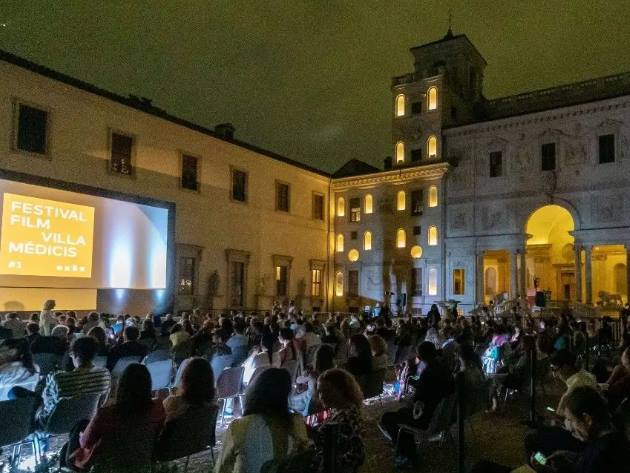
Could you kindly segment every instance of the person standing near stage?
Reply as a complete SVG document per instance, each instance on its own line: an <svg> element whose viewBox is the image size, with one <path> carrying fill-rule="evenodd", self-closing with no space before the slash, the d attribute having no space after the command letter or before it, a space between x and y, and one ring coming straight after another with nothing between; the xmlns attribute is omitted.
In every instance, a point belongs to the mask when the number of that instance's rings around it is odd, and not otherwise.
<svg viewBox="0 0 630 473"><path fill-rule="evenodd" d="M40 335L45 336L50 336L53 328L58 324L57 320L53 312L54 307L55 308L56 304L55 300L47 300L44 304L43 309L40 314L39 321L40 331Z"/></svg>

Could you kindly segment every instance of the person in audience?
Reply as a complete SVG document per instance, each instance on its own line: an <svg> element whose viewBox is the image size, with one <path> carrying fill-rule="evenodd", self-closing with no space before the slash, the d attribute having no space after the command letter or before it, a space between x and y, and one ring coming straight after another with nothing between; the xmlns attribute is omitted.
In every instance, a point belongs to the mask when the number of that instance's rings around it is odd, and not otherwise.
<svg viewBox="0 0 630 473"><path fill-rule="evenodd" d="M142 323L142 330L140 331L139 342L147 346L147 349L150 350L154 347L157 342L157 338L153 322L151 319L145 319Z"/></svg>
<svg viewBox="0 0 630 473"><path fill-rule="evenodd" d="M406 424L423 430L427 429L435 411L441 400L454 393L455 385L453 377L449 371L439 360L437 351L434 344L430 342L423 342L417 348L417 359L426 366L416 381L412 383L415 389L413 400L413 406L402 408L395 412L386 412L381 418L379 427L388 440L395 442L398 438L396 464L401 466L417 463L415 444L413 436L403 431L399 437L399 428L401 424Z"/></svg>
<svg viewBox="0 0 630 473"><path fill-rule="evenodd" d="M98 326L99 324L99 314L96 312L90 312L87 317L87 319L83 325L82 324L81 333L82 333L86 335L92 328Z"/></svg>
<svg viewBox="0 0 630 473"><path fill-rule="evenodd" d="M53 327L57 325L57 320L53 310L56 304L54 300L47 300L44 304L43 309L40 314L39 317L40 333L44 336L50 336L52 331Z"/></svg>
<svg viewBox="0 0 630 473"><path fill-rule="evenodd" d="M163 402L167 422L171 421L184 414L191 407L205 406L209 408L217 409L215 398L215 387L213 371L210 365L206 359L199 357L194 357L187 364L182 375L181 387L175 395L171 394Z"/></svg>
<svg viewBox="0 0 630 473"><path fill-rule="evenodd" d="M13 398L12 390L15 388L22 388L33 392L40 378L39 371L39 367L34 363L28 341L24 338L19 339L8 339L0 342L0 350L3 354L3 361L0 365L0 401L4 401Z"/></svg>
<svg viewBox="0 0 630 473"><path fill-rule="evenodd" d="M609 401L612 406L618 406L622 401L630 396L630 348L626 348L622 353L620 362L621 363L615 366L610 376L605 384L606 390L606 395Z"/></svg>
<svg viewBox="0 0 630 473"><path fill-rule="evenodd" d="M178 364L191 355L191 347L190 336L182 324L178 323L173 326L169 338L171 345L171 352L173 357Z"/></svg>
<svg viewBox="0 0 630 473"><path fill-rule="evenodd" d="M96 356L103 357L108 357L110 348L107 338L106 332L103 328L99 326L95 326L88 332L87 336L96 339L97 345Z"/></svg>
<svg viewBox="0 0 630 473"><path fill-rule="evenodd" d="M301 336L304 346L305 352L309 350L310 348L318 346L322 343L319 334L315 333L313 324L310 322L306 322L304 325L304 333L302 337Z"/></svg>
<svg viewBox="0 0 630 473"><path fill-rule="evenodd" d="M67 344L69 340L70 336L70 330L68 326L59 324L55 326L52 330L50 334L53 337L55 337L63 341Z"/></svg>
<svg viewBox="0 0 630 473"><path fill-rule="evenodd" d="M134 363L126 367L120 379L117 391L116 402L112 405L99 408L94 418L77 426L72 432L68 443L66 464L76 469L86 470L95 465L105 464L115 459L109 458L108 449L115 449L114 445L119 442L124 442L132 432L156 438L164 423L165 413L162 403L159 399L152 400L151 389L151 376L146 366ZM119 464L123 461L116 459Z"/></svg>
<svg viewBox="0 0 630 473"><path fill-rule="evenodd" d="M344 368L354 376L359 377L367 374L373 372L373 363L370 345L366 337L360 334L355 334L350 339L350 355Z"/></svg>
<svg viewBox="0 0 630 473"><path fill-rule="evenodd" d="M111 382L110 372L104 367L97 367L92 364L98 348L98 344L95 338L88 336L76 339L71 346L69 354L74 366L73 371L59 371L49 374L42 395L42 403L36 414L36 418L40 426L44 426L48 418L61 399L86 394L93 394L99 397L99 405L103 405L108 398ZM94 327L93 330L99 327Z"/></svg>
<svg viewBox="0 0 630 473"><path fill-rule="evenodd" d="M271 359L269 355L268 348L261 343L253 348L251 353L242 365L244 369L243 372L243 381L244 387L248 385L255 371L259 368L271 366Z"/></svg>
<svg viewBox="0 0 630 473"><path fill-rule="evenodd" d="M245 323L241 318L237 318L234 324L234 333L228 340L226 344L231 350L233 358L232 366L238 366L244 362L248 355L248 339L244 334L246 327Z"/></svg>
<svg viewBox="0 0 630 473"><path fill-rule="evenodd" d="M298 356L297 351L293 342L294 336L293 331L289 328L280 328L278 339L281 345L278 355L279 367L287 361L297 360Z"/></svg>
<svg viewBox="0 0 630 473"><path fill-rule="evenodd" d="M361 410L363 399L361 389L352 375L345 370L333 368L322 373L317 381L319 398L324 408L331 409L331 415L318 427L312 432L318 459L318 472L326 473L325 454L329 437L335 442L335 457L328 460L335 464L335 471L339 473L356 473L365 460L365 449L362 437L362 421Z"/></svg>
<svg viewBox="0 0 630 473"><path fill-rule="evenodd" d="M139 360L147 355L147 348L137 341L139 336L139 330L133 326L127 326L124 330L124 341L123 343L112 348L108 356L107 364L107 368L111 371L114 367L120 358L136 356Z"/></svg>
<svg viewBox="0 0 630 473"><path fill-rule="evenodd" d="M39 331L39 327L38 323L31 322L27 323L26 328L27 333L26 337L30 345L32 345L40 336Z"/></svg>
<svg viewBox="0 0 630 473"><path fill-rule="evenodd" d="M44 353L48 353L62 356L66 353L68 348L67 333L63 328L55 332L55 336L51 335L46 336L40 334L41 327L38 325L38 336L34 338L31 344L31 350L33 354Z"/></svg>
<svg viewBox="0 0 630 473"><path fill-rule="evenodd" d="M286 370L279 368L268 368L248 388L245 395L245 408L243 417L232 422L225 435L223 447L214 468L214 473L241 473L260 472L263 465L268 462L280 459L304 449L308 442L306 427L301 416L289 413L288 398L291 388L291 378Z"/></svg>
<svg viewBox="0 0 630 473"><path fill-rule="evenodd" d="M314 356L314 361L313 368L308 372L306 376L299 376L296 381L297 386L295 392L289 397L289 403L292 410L306 416L313 412L317 412L322 409L317 394L317 380L320 374L329 369L334 368L334 359L335 353L333 348L329 345L322 344L317 349Z"/></svg>
<svg viewBox="0 0 630 473"><path fill-rule="evenodd" d="M499 374L493 378L490 392L491 412L496 412L498 405L498 397L501 390L520 389L529 382L530 370L530 350L536 349L533 345L533 339L528 337L522 337L520 346L516 352L510 357L508 362L499 370Z"/></svg>
<svg viewBox="0 0 630 473"><path fill-rule="evenodd" d="M167 313L165 317L165 319L161 324L160 328L160 332L161 336L168 336L173 326L177 323L174 319L172 314L171 313Z"/></svg>
<svg viewBox="0 0 630 473"><path fill-rule="evenodd" d="M212 336L214 325L211 320L204 320L200 330L197 331L191 338L191 347L193 355L200 356L206 356L211 353L212 343Z"/></svg>
<svg viewBox="0 0 630 473"><path fill-rule="evenodd" d="M370 346L372 355L372 367L374 371L382 370L387 368L389 364L388 351L387 343L380 335L374 335L368 338Z"/></svg>
<svg viewBox="0 0 630 473"><path fill-rule="evenodd" d="M10 338L23 338L26 334L26 324L20 319L19 315L15 312L10 313L6 314L6 319L3 324L3 328L11 330L12 333Z"/></svg>

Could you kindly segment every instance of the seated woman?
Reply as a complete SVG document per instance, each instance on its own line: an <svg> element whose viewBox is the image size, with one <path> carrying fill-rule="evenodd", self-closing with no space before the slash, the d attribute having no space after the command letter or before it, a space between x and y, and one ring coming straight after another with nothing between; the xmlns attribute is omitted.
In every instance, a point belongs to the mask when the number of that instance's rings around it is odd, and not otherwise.
<svg viewBox="0 0 630 473"><path fill-rule="evenodd" d="M630 396L630 348L626 348L622 354L620 364L614 367L612 373L606 382L607 386L606 393L608 399L612 406L617 406L626 398Z"/></svg>
<svg viewBox="0 0 630 473"><path fill-rule="evenodd" d="M324 407L331 410L331 415L318 427L314 431L312 436L315 443L318 461L318 472L325 472L330 470L330 466L325 463L325 458L324 454L330 435L336 444L335 458L328 460L334 462L336 473L356 473L365 460L365 450L362 438L362 425L361 408L363 399L360 387L352 375L343 369L330 369L322 373L318 380L319 397Z"/></svg>
<svg viewBox="0 0 630 473"><path fill-rule="evenodd" d="M20 388L30 391L34 391L40 378L39 367L34 363L29 344L26 338L3 340L0 346L0 352L2 352L0 367L0 401L4 401L16 397L10 392L15 388Z"/></svg>
<svg viewBox="0 0 630 473"><path fill-rule="evenodd" d="M272 460L280 460L305 448L308 441L305 424L301 416L291 414L288 405L288 397L291 390L291 380L288 372L280 368L269 368L262 373L247 390L245 397L245 408L243 417L232 422L225 435L223 447L214 469L214 473L241 473L260 472L263 465Z"/></svg>
<svg viewBox="0 0 630 473"><path fill-rule="evenodd" d="M89 330L87 336L94 338L97 342L97 352L96 356L108 356L110 348L109 344L108 344L106 331L100 326L96 326Z"/></svg>
<svg viewBox="0 0 630 473"><path fill-rule="evenodd" d="M281 328L278 337L281 347L278 353L278 360L279 364L277 366L279 367L287 361L298 360L298 355L297 350L294 343L293 344L294 336L293 331L289 328Z"/></svg>
<svg viewBox="0 0 630 473"><path fill-rule="evenodd" d="M317 395L317 379L319 375L325 371L334 367L334 349L329 345L320 345L317 349L314 356L314 368L305 376L301 376L297 378L298 391L293 393L289 399L290 408L304 416L308 416L310 413L319 411L321 407Z"/></svg>
<svg viewBox="0 0 630 473"><path fill-rule="evenodd" d="M191 407L206 406L209 408L216 409L214 376L210 365L206 359L198 357L194 357L188 362L183 372L180 390L177 395L169 395L163 402L166 418L166 423L184 414Z"/></svg>
<svg viewBox="0 0 630 473"><path fill-rule="evenodd" d="M272 356L278 357L277 353L271 356L268 347L263 343L261 338L261 342L253 348L250 354L242 365L244 369L243 376L243 382L244 386L247 386L255 372L258 368L272 366L271 362ZM276 360L276 365L278 364Z"/></svg>
<svg viewBox="0 0 630 473"><path fill-rule="evenodd" d="M138 341L142 344L146 346L149 351L154 347L157 342L157 338L154 324L152 319L145 319L142 323L142 328Z"/></svg>
<svg viewBox="0 0 630 473"><path fill-rule="evenodd" d="M519 389L529 380L530 366L530 350L535 349L530 337L522 337L520 346L510 358L510 363L502 367L493 381L490 392L491 407L491 411L496 412L498 405L498 394L501 389Z"/></svg>
<svg viewBox="0 0 630 473"><path fill-rule="evenodd" d="M360 334L355 334L350 339L350 355L344 368L354 376L357 378L372 372L373 368L372 352L371 351L370 345L366 337Z"/></svg>
<svg viewBox="0 0 630 473"><path fill-rule="evenodd" d="M71 433L67 449L66 465L79 470L89 469L94 466L117 471L121 469L139 469L149 466L153 452L153 444L164 423L165 413L162 404L159 400L153 400L151 394L151 376L146 366L135 363L127 367L120 378L115 405L100 408L92 420L79 423Z"/></svg>
<svg viewBox="0 0 630 473"><path fill-rule="evenodd" d="M389 363L387 348L387 343L380 335L375 335L368 338L369 343L372 355L372 369L375 371L386 369Z"/></svg>

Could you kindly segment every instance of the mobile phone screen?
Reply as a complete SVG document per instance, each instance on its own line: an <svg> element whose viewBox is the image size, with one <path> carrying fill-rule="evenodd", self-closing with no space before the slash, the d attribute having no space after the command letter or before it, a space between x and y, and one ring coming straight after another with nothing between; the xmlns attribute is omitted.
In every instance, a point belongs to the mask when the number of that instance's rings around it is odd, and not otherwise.
<svg viewBox="0 0 630 473"><path fill-rule="evenodd" d="M555 411L552 407L548 406L547 405L546 409L548 412L555 413Z"/></svg>
<svg viewBox="0 0 630 473"><path fill-rule="evenodd" d="M546 457L540 452L538 452L534 454L534 460L541 465L546 465L547 461Z"/></svg>

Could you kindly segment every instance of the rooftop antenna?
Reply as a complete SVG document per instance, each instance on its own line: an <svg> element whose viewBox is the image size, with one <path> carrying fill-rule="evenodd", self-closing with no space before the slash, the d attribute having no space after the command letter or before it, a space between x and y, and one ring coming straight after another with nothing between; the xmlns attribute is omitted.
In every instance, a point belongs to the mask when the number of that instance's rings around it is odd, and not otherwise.
<svg viewBox="0 0 630 473"><path fill-rule="evenodd" d="M449 9L448 14L448 29L447 33L445 37L447 38L451 38L453 37L452 24L452 11L453 10Z"/></svg>

